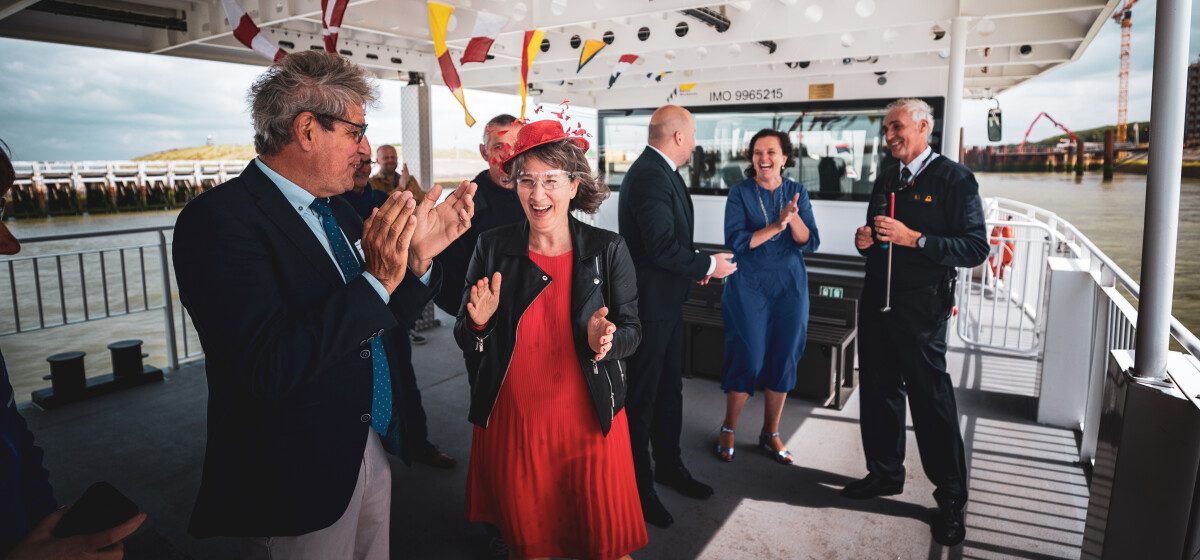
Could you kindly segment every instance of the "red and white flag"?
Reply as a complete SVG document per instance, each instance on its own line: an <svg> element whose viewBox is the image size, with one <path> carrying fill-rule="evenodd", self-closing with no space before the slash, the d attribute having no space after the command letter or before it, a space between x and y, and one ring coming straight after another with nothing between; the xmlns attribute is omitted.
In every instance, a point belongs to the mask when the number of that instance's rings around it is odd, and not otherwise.
<svg viewBox="0 0 1200 560"><path fill-rule="evenodd" d="M485 62L489 51L495 39L506 24L508 19L500 15L483 12L477 12L474 26L471 38L460 60L460 64L471 62Z"/></svg>
<svg viewBox="0 0 1200 560"><path fill-rule="evenodd" d="M349 0L321 0L322 16L322 33L326 52L337 53L336 47L341 23Z"/></svg>
<svg viewBox="0 0 1200 560"><path fill-rule="evenodd" d="M623 54L619 59L613 70L608 83L608 87L610 90L624 70L625 70L636 61L639 57L638 55L630 54Z"/></svg>
<svg viewBox="0 0 1200 560"><path fill-rule="evenodd" d="M234 28L233 34L241 43L266 57L276 62L283 58L287 53L269 40L265 36L245 11L238 0L222 0L222 5L224 9L230 26Z"/></svg>

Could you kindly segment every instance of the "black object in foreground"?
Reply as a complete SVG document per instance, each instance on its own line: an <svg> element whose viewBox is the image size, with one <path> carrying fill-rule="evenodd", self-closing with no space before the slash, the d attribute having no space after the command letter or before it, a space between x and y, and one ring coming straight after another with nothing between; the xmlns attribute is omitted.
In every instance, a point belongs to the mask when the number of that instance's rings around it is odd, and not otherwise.
<svg viewBox="0 0 1200 560"><path fill-rule="evenodd" d="M139 512L138 506L109 483L101 481L91 485L63 516L52 532L54 536L60 538L97 533L113 528L136 516Z"/></svg>

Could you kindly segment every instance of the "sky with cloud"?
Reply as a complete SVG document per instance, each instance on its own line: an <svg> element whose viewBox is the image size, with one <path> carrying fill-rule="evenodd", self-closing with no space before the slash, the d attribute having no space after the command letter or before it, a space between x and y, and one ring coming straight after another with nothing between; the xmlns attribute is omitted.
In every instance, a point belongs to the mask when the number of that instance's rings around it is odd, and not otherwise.
<svg viewBox="0 0 1200 560"><path fill-rule="evenodd" d="M250 120L245 108L246 89L262 67L159 56L0 38L0 137L9 144L16 159L33 160L123 159L165 149L202 145L210 135L217 144L250 144ZM1075 130L1114 123L1116 114L1119 26L1108 22L1078 61L1059 67L998 96L1004 114L1004 142L1018 142L1037 112L1045 111ZM1135 7L1129 106L1129 121L1149 120L1155 4L1146 0ZM445 88L434 87L434 148L474 148L480 132L464 126L461 110ZM397 81L380 81L381 102L369 114L372 143L399 143L401 139L400 85ZM501 112L519 112L518 97L477 91L466 92L471 112L481 120ZM963 108L966 145L986 144L985 114L989 103L968 100ZM1200 1L1193 1L1191 60L1200 49ZM1058 132L1047 122L1034 129L1032 138L1051 136Z"/></svg>

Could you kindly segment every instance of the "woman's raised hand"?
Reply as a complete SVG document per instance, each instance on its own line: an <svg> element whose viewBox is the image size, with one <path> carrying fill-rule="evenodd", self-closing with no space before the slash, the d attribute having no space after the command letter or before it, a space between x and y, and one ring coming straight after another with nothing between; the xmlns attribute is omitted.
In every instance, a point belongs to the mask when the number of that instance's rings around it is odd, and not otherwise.
<svg viewBox="0 0 1200 560"><path fill-rule="evenodd" d="M491 281L485 276L471 286L470 299L467 305L467 310L472 323L476 326L481 327L487 325L498 307L501 284L501 274L497 272L492 275Z"/></svg>
<svg viewBox="0 0 1200 560"><path fill-rule="evenodd" d="M591 349L596 353L594 360L599 361L604 358L612 346L613 335L616 329L616 325L606 319L608 311L608 307L600 307L591 317L588 322L587 328L588 342Z"/></svg>
<svg viewBox="0 0 1200 560"><path fill-rule="evenodd" d="M799 216L798 204L799 192L793 196L791 201L780 210L779 218L776 224L781 231L789 224Z"/></svg>

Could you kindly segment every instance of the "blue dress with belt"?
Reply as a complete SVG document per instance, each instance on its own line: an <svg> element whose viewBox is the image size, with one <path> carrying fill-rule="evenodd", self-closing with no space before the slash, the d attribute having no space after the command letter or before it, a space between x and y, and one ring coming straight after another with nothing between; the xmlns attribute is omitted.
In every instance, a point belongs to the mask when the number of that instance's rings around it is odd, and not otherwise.
<svg viewBox="0 0 1200 560"><path fill-rule="evenodd" d="M777 392L788 392L795 387L797 364L804 351L809 313L807 274L802 253L815 251L819 245L819 235L808 193L801 184L787 179L773 192L759 186L751 178L735 185L729 193L725 213L725 244L733 251L738 267L737 271L726 279L722 300L725 339L722 390L753 394L756 389L763 388ZM806 243L798 244L793 240L791 226L754 249L749 248L753 233L778 219L780 211L798 193L799 218L809 228L810 236Z"/></svg>

